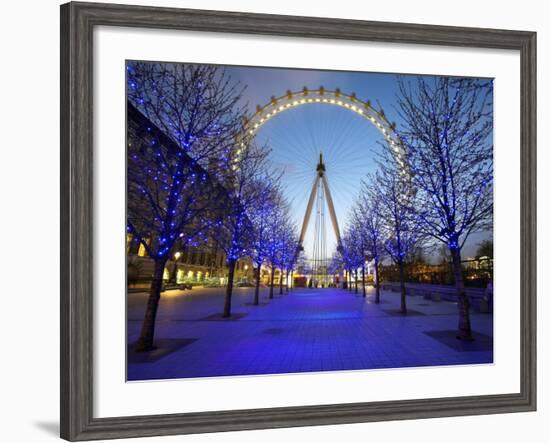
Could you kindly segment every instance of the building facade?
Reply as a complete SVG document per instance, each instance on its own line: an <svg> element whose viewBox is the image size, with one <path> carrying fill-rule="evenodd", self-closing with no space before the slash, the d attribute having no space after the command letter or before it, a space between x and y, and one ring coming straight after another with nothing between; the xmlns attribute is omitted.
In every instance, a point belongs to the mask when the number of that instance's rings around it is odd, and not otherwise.
<svg viewBox="0 0 550 443"><path fill-rule="evenodd" d="M164 274L164 281L167 286L182 284L216 286L225 286L228 272L225 253L213 241L209 240L198 246L190 246L182 242L175 245L165 267ZM168 151L179 149L171 139L128 101L127 106L127 142L129 147L145 143L157 143ZM127 233L126 242L128 288L137 290L149 287L151 283L154 267L154 262L148 255L146 247L130 233ZM245 284L254 280L254 271L250 259L242 259L237 262L234 284ZM192 172L208 178L203 185L222 197L230 194L223 185L213 181L207 171L189 158ZM144 238L145 243L151 245L155 238Z"/></svg>

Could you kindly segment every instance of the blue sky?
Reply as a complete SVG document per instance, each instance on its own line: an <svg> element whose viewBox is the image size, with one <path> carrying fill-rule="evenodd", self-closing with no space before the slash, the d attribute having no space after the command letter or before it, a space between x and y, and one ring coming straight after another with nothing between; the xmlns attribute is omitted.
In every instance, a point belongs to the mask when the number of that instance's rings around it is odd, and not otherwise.
<svg viewBox="0 0 550 443"><path fill-rule="evenodd" d="M287 110L263 125L256 136L260 143L268 143L272 150L270 154L274 167L283 172L282 180L286 196L290 203L295 223L300 228L315 175L315 169L321 150L325 159L328 179L341 231L345 228L349 211L358 192L361 180L366 174L377 169L373 158L380 147L378 142L382 140L381 134L364 118L343 108L324 104L310 104ZM312 90L323 86L330 91L339 88L344 93L350 94L354 91L359 99L371 101L376 108L382 107L391 122L400 123L396 109L397 76L393 74L303 70L274 68L226 67L226 73L246 87L243 98L252 114L257 104L262 106L269 102L271 96L283 96L287 90L300 91L305 86ZM487 234L474 234L464 247L463 257L473 256L477 245ZM306 254L311 257L313 247L314 215L311 220L304 244ZM336 240L327 214L326 219L327 242L329 257L336 245Z"/></svg>

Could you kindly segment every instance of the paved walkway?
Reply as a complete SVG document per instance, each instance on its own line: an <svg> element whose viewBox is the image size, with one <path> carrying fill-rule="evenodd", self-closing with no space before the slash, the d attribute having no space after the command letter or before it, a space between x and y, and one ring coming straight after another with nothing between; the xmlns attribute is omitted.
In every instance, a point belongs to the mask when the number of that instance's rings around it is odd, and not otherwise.
<svg viewBox="0 0 550 443"><path fill-rule="evenodd" d="M232 319L221 319L224 292L220 289L196 289L189 291L168 291L162 294L157 320L156 339L158 349L150 353L138 354L133 351L133 344L137 340L143 317L147 295L142 293L128 295L128 380L177 378L364 369L489 363L493 361L492 331L493 327L492 314L471 313L476 342L460 342L454 337L457 323L457 308L455 303L427 301L418 296L408 297L409 314L405 317L398 313L399 294L382 291L381 304L374 304L374 289L369 288L367 298L342 289L297 289L269 301L267 289L262 290L260 306L252 306L253 288L235 288Z"/></svg>

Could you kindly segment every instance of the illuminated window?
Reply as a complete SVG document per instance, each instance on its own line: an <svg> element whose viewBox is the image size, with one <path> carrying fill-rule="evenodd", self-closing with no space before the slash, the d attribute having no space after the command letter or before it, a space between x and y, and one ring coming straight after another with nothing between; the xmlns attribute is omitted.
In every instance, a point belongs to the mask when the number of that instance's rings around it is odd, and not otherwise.
<svg viewBox="0 0 550 443"><path fill-rule="evenodd" d="M128 254L130 251L133 239L133 234L127 234L126 237L126 248Z"/></svg>
<svg viewBox="0 0 550 443"><path fill-rule="evenodd" d="M146 257L148 256L147 251L144 245L140 242L138 252L138 256L142 257ZM150 244L150 239L145 239L146 244L149 246Z"/></svg>
<svg viewBox="0 0 550 443"><path fill-rule="evenodd" d="M140 243L139 246L138 252L138 256L142 257L146 257L147 255L146 249L142 243Z"/></svg>

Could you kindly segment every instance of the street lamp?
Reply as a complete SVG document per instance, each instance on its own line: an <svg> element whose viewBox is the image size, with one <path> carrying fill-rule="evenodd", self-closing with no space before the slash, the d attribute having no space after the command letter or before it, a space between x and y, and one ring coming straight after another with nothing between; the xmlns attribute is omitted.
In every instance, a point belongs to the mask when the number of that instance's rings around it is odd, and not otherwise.
<svg viewBox="0 0 550 443"><path fill-rule="evenodd" d="M175 252L174 257L174 262L172 270L170 277L170 281L173 283L176 283L176 279L177 263L181 255L181 252L177 251L179 252Z"/></svg>

